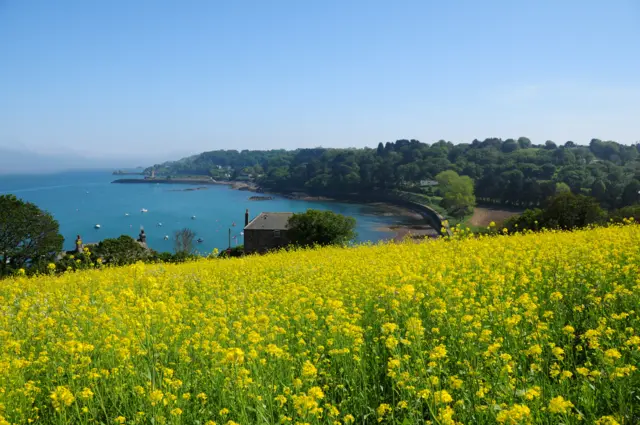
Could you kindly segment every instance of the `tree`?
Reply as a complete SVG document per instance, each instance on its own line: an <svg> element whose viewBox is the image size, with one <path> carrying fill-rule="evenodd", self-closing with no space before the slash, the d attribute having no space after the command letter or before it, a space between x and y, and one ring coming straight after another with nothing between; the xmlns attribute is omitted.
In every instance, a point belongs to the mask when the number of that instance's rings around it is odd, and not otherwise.
<svg viewBox="0 0 640 425"><path fill-rule="evenodd" d="M5 275L12 270L28 267L37 263L54 261L57 255L62 251L64 239L59 233L59 224L50 213L42 210L32 203L20 200L13 195L1 195L0 200L0 275Z"/></svg>
<svg viewBox="0 0 640 425"><path fill-rule="evenodd" d="M103 263L118 266L135 263L138 261L144 261L150 258L152 252L146 249L139 243L131 237L127 235L123 235L117 238L111 238L105 239L98 244L93 250L94 255L102 259Z"/></svg>
<svg viewBox="0 0 640 425"><path fill-rule="evenodd" d="M508 139L503 143L501 148L502 152L509 153L518 150L520 147L519 143L512 139Z"/></svg>
<svg viewBox="0 0 640 425"><path fill-rule="evenodd" d="M530 140L531 139L529 139L525 137L522 137L518 138L518 143L521 149L526 149L530 148L532 144Z"/></svg>
<svg viewBox="0 0 640 425"><path fill-rule="evenodd" d="M511 218L505 222L505 227L512 231L533 230L539 230L543 228L552 229L573 229L601 223L605 220L606 215L594 198L582 195L576 195L570 192L564 192L547 199L544 209L539 209L527 210L521 215Z"/></svg>
<svg viewBox="0 0 640 425"><path fill-rule="evenodd" d="M600 202L602 202L605 198L606 191L606 187L605 183L601 180L596 180L593 184L591 188L591 194L594 198Z"/></svg>
<svg viewBox="0 0 640 425"><path fill-rule="evenodd" d="M455 217L459 217L472 213L476 201L474 193L474 187L473 180L467 176L460 176L454 171L449 170L439 173L436 177L438 184L438 188L443 198L441 204L449 213Z"/></svg>
<svg viewBox="0 0 640 425"><path fill-rule="evenodd" d="M554 141L548 140L545 143L545 149L551 150L555 150L557 147L557 146Z"/></svg>
<svg viewBox="0 0 640 425"><path fill-rule="evenodd" d="M294 214L288 221L288 229L287 234L291 243L294 245L305 247L316 245L337 245L344 244L356 238L355 228L356 222L353 217L349 217L330 211L322 211L309 209L304 213Z"/></svg>
<svg viewBox="0 0 640 425"><path fill-rule="evenodd" d="M184 254L189 255L195 253L195 246L194 241L196 234L194 231L188 228L184 228L179 230L174 233L174 252L177 254Z"/></svg>
<svg viewBox="0 0 640 425"><path fill-rule="evenodd" d="M590 224L601 223L604 219L606 215L595 198L582 195L576 195L570 192L564 192L553 197L548 200L543 213L543 223L544 227L551 228L572 229L586 226Z"/></svg>
<svg viewBox="0 0 640 425"><path fill-rule="evenodd" d="M565 183L563 182L560 182L556 183L556 192L554 193L558 194L562 193L571 192L571 188Z"/></svg>
<svg viewBox="0 0 640 425"><path fill-rule="evenodd" d="M640 181L634 179L625 186L622 196L622 205L627 206L635 204L640 202Z"/></svg>

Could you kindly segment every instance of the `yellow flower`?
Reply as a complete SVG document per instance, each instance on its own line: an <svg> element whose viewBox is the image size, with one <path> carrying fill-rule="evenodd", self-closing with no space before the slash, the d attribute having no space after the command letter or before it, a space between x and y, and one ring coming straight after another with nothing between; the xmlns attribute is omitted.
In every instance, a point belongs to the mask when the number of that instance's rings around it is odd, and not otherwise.
<svg viewBox="0 0 640 425"><path fill-rule="evenodd" d="M308 360L306 360L303 365L302 370L302 376L308 378L312 378L316 377L317 373L317 370L315 366Z"/></svg>
<svg viewBox="0 0 640 425"><path fill-rule="evenodd" d="M307 391L308 395L315 399L315 400L319 400L324 398L324 394L321 388L316 386L317 387L313 387Z"/></svg>
<svg viewBox="0 0 640 425"><path fill-rule="evenodd" d="M70 406L75 401L75 397L68 387L64 386L58 386L50 395L51 400L53 405L56 410L60 410L61 408Z"/></svg>
<svg viewBox="0 0 640 425"><path fill-rule="evenodd" d="M182 409L178 408L175 408L171 410L170 414L173 416L178 416L182 415L183 412Z"/></svg>
<svg viewBox="0 0 640 425"><path fill-rule="evenodd" d="M446 358L447 354L447 351L445 346L441 344L437 346L430 352L429 357L432 360L436 360Z"/></svg>
<svg viewBox="0 0 640 425"><path fill-rule="evenodd" d="M620 425L620 423L612 416L602 416L602 417L598 419L595 423L597 425Z"/></svg>
<svg viewBox="0 0 640 425"><path fill-rule="evenodd" d="M159 390L155 390L150 393L149 398L151 402L151 403L154 407L155 405L163 400L164 396L163 392Z"/></svg>
<svg viewBox="0 0 640 425"><path fill-rule="evenodd" d="M392 335L391 335L386 338L385 345L389 350L393 350L398 344L398 340Z"/></svg>
<svg viewBox="0 0 640 425"><path fill-rule="evenodd" d="M384 404L380 404L376 410L377 415L378 417L378 421L382 421L381 420L387 413L392 411L392 410L389 404L383 403Z"/></svg>
<svg viewBox="0 0 640 425"><path fill-rule="evenodd" d="M541 393L541 389L538 385L528 389L524 391L524 397L525 399L530 401L540 397Z"/></svg>
<svg viewBox="0 0 640 425"><path fill-rule="evenodd" d="M497 422L504 424L512 424L514 425L519 424L526 420L530 415L530 409L525 405L514 404L511 408L504 410L500 411L497 416Z"/></svg>
<svg viewBox="0 0 640 425"><path fill-rule="evenodd" d="M552 350L552 354L559 360L563 360L564 358L564 351L562 348L555 346Z"/></svg>
<svg viewBox="0 0 640 425"><path fill-rule="evenodd" d="M228 415L230 412L230 410L226 408L224 408L219 411L219 415L224 416Z"/></svg>
<svg viewBox="0 0 640 425"><path fill-rule="evenodd" d="M621 358L622 357L620 353L617 349L613 348L611 349L607 349L604 354L605 358L609 360L610 361L614 361Z"/></svg>
<svg viewBox="0 0 640 425"><path fill-rule="evenodd" d="M287 399L284 395L279 395L275 397L275 400L279 402L280 407L284 406L285 403L286 405Z"/></svg>
<svg viewBox="0 0 640 425"><path fill-rule="evenodd" d="M85 399L90 399L92 398L94 394L91 390L91 389L85 387L81 392L80 394L80 398Z"/></svg>
<svg viewBox="0 0 640 425"><path fill-rule="evenodd" d="M126 418L122 416L119 416L115 418L114 421L116 424L125 424L126 422Z"/></svg>
<svg viewBox="0 0 640 425"><path fill-rule="evenodd" d="M564 399L562 396L558 396L552 399L551 398L548 408L549 412L559 414L564 414L568 412L574 406L572 402Z"/></svg>
<svg viewBox="0 0 640 425"><path fill-rule="evenodd" d="M447 404L452 403L453 399L449 393L445 390L440 390L442 391L436 391L434 394L434 399L436 403L440 403Z"/></svg>

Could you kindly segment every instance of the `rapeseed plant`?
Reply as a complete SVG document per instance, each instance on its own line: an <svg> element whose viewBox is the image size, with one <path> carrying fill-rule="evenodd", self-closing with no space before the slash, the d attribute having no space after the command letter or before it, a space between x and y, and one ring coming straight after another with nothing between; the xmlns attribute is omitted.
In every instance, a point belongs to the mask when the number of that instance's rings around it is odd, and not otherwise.
<svg viewBox="0 0 640 425"><path fill-rule="evenodd" d="M471 237L466 234L418 244L375 244L353 248L323 248L234 259L199 261L177 265L144 265L54 274L28 278L22 273L0 282L0 424L252 424L256 423L313 424L397 423L402 424L533 424L561 423L640 424L640 318L640 227L633 225L577 231Z"/></svg>

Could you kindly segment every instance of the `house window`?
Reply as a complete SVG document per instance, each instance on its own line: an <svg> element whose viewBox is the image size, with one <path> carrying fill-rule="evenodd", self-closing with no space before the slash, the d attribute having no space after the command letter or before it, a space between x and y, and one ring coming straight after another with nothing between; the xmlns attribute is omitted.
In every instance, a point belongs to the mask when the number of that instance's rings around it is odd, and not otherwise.
<svg viewBox="0 0 640 425"><path fill-rule="evenodd" d="M273 233L274 238L280 238L281 234L280 236L280 230L274 230Z"/></svg>

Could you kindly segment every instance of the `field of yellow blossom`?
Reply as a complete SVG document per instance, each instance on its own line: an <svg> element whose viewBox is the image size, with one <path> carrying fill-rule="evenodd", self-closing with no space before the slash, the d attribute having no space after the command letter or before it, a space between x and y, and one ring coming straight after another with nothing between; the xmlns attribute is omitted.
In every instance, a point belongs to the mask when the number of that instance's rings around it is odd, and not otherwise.
<svg viewBox="0 0 640 425"><path fill-rule="evenodd" d="M205 260L179 265L142 265L0 281L0 424L353 424L471 424L640 423L640 225L568 232L561 232L341 248L329 248L226 260Z"/></svg>

